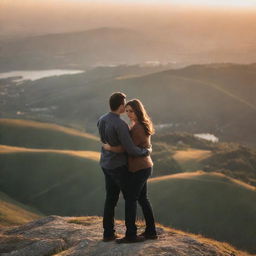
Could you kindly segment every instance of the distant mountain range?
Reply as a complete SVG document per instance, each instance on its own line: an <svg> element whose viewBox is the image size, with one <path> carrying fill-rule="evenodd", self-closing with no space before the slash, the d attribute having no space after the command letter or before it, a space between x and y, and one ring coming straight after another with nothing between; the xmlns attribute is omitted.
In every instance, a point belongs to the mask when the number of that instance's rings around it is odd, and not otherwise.
<svg viewBox="0 0 256 256"><path fill-rule="evenodd" d="M171 63L177 67L195 63L227 62L244 63L249 63L256 60L255 52L255 45L243 42L239 43L234 38L222 40L215 36L211 39L211 35L197 35L196 39L191 31L184 32L165 28L157 33L143 32L135 30L123 28L118 28L105 27L101 28L78 32L74 32L25 37L21 39L0 40L0 71L23 69L75 68L86 68L99 65L107 65L130 64L149 62Z"/></svg>
<svg viewBox="0 0 256 256"><path fill-rule="evenodd" d="M86 68L97 65L130 64L139 63L156 59L160 59L163 51L160 44L158 47L156 42L151 40L138 32L132 30L120 28L100 28L91 30L78 32L37 36L11 41L1 43L0 58L0 65L1 69L16 69L19 67L23 69L32 68L52 68L56 67L61 68Z"/></svg>

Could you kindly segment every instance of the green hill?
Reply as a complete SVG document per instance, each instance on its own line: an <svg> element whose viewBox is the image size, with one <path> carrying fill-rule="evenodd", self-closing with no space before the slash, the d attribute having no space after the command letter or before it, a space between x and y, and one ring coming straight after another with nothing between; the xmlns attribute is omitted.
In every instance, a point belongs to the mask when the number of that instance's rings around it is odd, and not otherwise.
<svg viewBox="0 0 256 256"><path fill-rule="evenodd" d="M4 193L0 192L0 226L20 225L40 218L44 215L31 207L28 207L23 204L16 201L12 199Z"/></svg>
<svg viewBox="0 0 256 256"><path fill-rule="evenodd" d="M177 133L161 133L153 137L153 152L152 157L155 164L154 176L158 176L200 170L208 172L217 172L222 173L228 176L242 181L254 186L256 186L256 150L236 143L226 143L220 142L216 143L195 137L191 134L187 133L175 132Z"/></svg>
<svg viewBox="0 0 256 256"><path fill-rule="evenodd" d="M0 153L0 174L1 180L0 184L1 190L13 198L23 203L37 208L45 214L74 215L82 215L99 214L102 210L104 190L104 178L98 163L98 155L86 154L83 156L76 155L77 152L63 151L40 151L14 150L10 150Z"/></svg>
<svg viewBox="0 0 256 256"><path fill-rule="evenodd" d="M13 146L35 148L44 148L61 149L84 150L89 150L98 151L100 147L99 141L97 137L86 133L80 132L74 129L61 126L54 124L38 122L28 120L8 119L0 119L0 144Z"/></svg>
<svg viewBox="0 0 256 256"><path fill-rule="evenodd" d="M208 172L217 171L223 173L228 176L238 179L254 186L256 186L256 151L252 149L239 145L235 145L237 146L231 147L221 148L215 152L210 157L206 158L201 161L201 166L202 164L204 170Z"/></svg>
<svg viewBox="0 0 256 256"><path fill-rule="evenodd" d="M256 196L256 188L243 183L229 178L222 174L214 173L209 174L202 172L196 172L192 173L186 173L160 177L151 179L149 187L151 201L155 212L156 220L165 225L175 228L213 238L220 241L225 241L230 243L241 249L256 253Z"/></svg>
<svg viewBox="0 0 256 256"><path fill-rule="evenodd" d="M22 203L35 207L46 214L53 214L66 215L73 214L77 215L86 214L99 214L102 207L103 199L95 206L94 197L100 189L100 195L104 195L104 189L102 172L99 166L99 153L94 150L99 150L100 146L98 138L92 135L80 132L74 129L64 127L53 124L30 121L26 120L0 119L0 129L1 133L0 142L0 169L0 186L1 190Z"/></svg>

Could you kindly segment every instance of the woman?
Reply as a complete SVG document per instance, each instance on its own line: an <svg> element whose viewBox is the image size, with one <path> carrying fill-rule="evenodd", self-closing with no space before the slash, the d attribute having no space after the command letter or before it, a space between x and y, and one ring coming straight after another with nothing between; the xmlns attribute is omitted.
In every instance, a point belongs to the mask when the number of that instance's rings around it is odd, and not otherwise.
<svg viewBox="0 0 256 256"><path fill-rule="evenodd" d="M139 203L143 212L146 224L146 230L139 236L143 236L146 239L156 239L157 237L154 218L152 208L148 198L147 197L147 181L152 173L153 162L150 156L140 157L128 156L128 170L126 184L124 191L123 190L125 201L126 201L125 206L132 214L126 217L126 236L123 238L118 240L117 242L122 243L128 242L137 236L137 228L135 223L136 219L136 214L137 200ZM131 122L130 129L130 133L134 144L140 147L149 148L151 145L151 135L154 134L154 127L141 101L137 99L133 99L126 103L126 112ZM115 152L125 152L122 146L113 147L104 143L103 147L107 150Z"/></svg>

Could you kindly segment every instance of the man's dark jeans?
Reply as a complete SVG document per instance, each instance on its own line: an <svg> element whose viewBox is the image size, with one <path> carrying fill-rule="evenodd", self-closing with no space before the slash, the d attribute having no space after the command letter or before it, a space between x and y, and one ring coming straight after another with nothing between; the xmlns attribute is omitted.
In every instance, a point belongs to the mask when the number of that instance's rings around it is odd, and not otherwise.
<svg viewBox="0 0 256 256"><path fill-rule="evenodd" d="M110 237L114 235L115 234L114 223L115 208L119 198L120 190L123 190L125 179L126 181L126 176L128 172L127 166L123 166L113 169L108 169L102 168L103 171L105 175L106 198L105 201L103 219L104 237Z"/></svg>
<svg viewBox="0 0 256 256"><path fill-rule="evenodd" d="M125 191L124 195L125 199L125 213L126 233L126 237L133 237L137 235L137 228L135 222L136 222L137 200L142 208L142 209L146 224L146 229L145 231L147 234L154 235L156 234L155 223L152 208L149 200L147 196L147 181L150 176L152 172L152 167L144 169L134 172L128 172L125 184Z"/></svg>

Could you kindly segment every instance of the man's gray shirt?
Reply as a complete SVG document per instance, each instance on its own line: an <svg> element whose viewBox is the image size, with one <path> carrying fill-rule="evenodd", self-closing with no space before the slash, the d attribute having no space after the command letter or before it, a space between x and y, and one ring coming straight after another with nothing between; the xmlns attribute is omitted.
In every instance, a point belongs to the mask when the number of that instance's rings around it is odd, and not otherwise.
<svg viewBox="0 0 256 256"><path fill-rule="evenodd" d="M100 138L103 143L107 143L113 146L117 146L122 145L126 151L125 153L118 153L107 151L102 147L101 151L100 164L102 168L109 169L113 169L127 164L127 154L135 156L147 156L150 152L146 149L135 146L131 138L128 125L121 119L119 115L112 112L110 112L100 117L100 118L97 124L98 130L99 130Z"/></svg>

